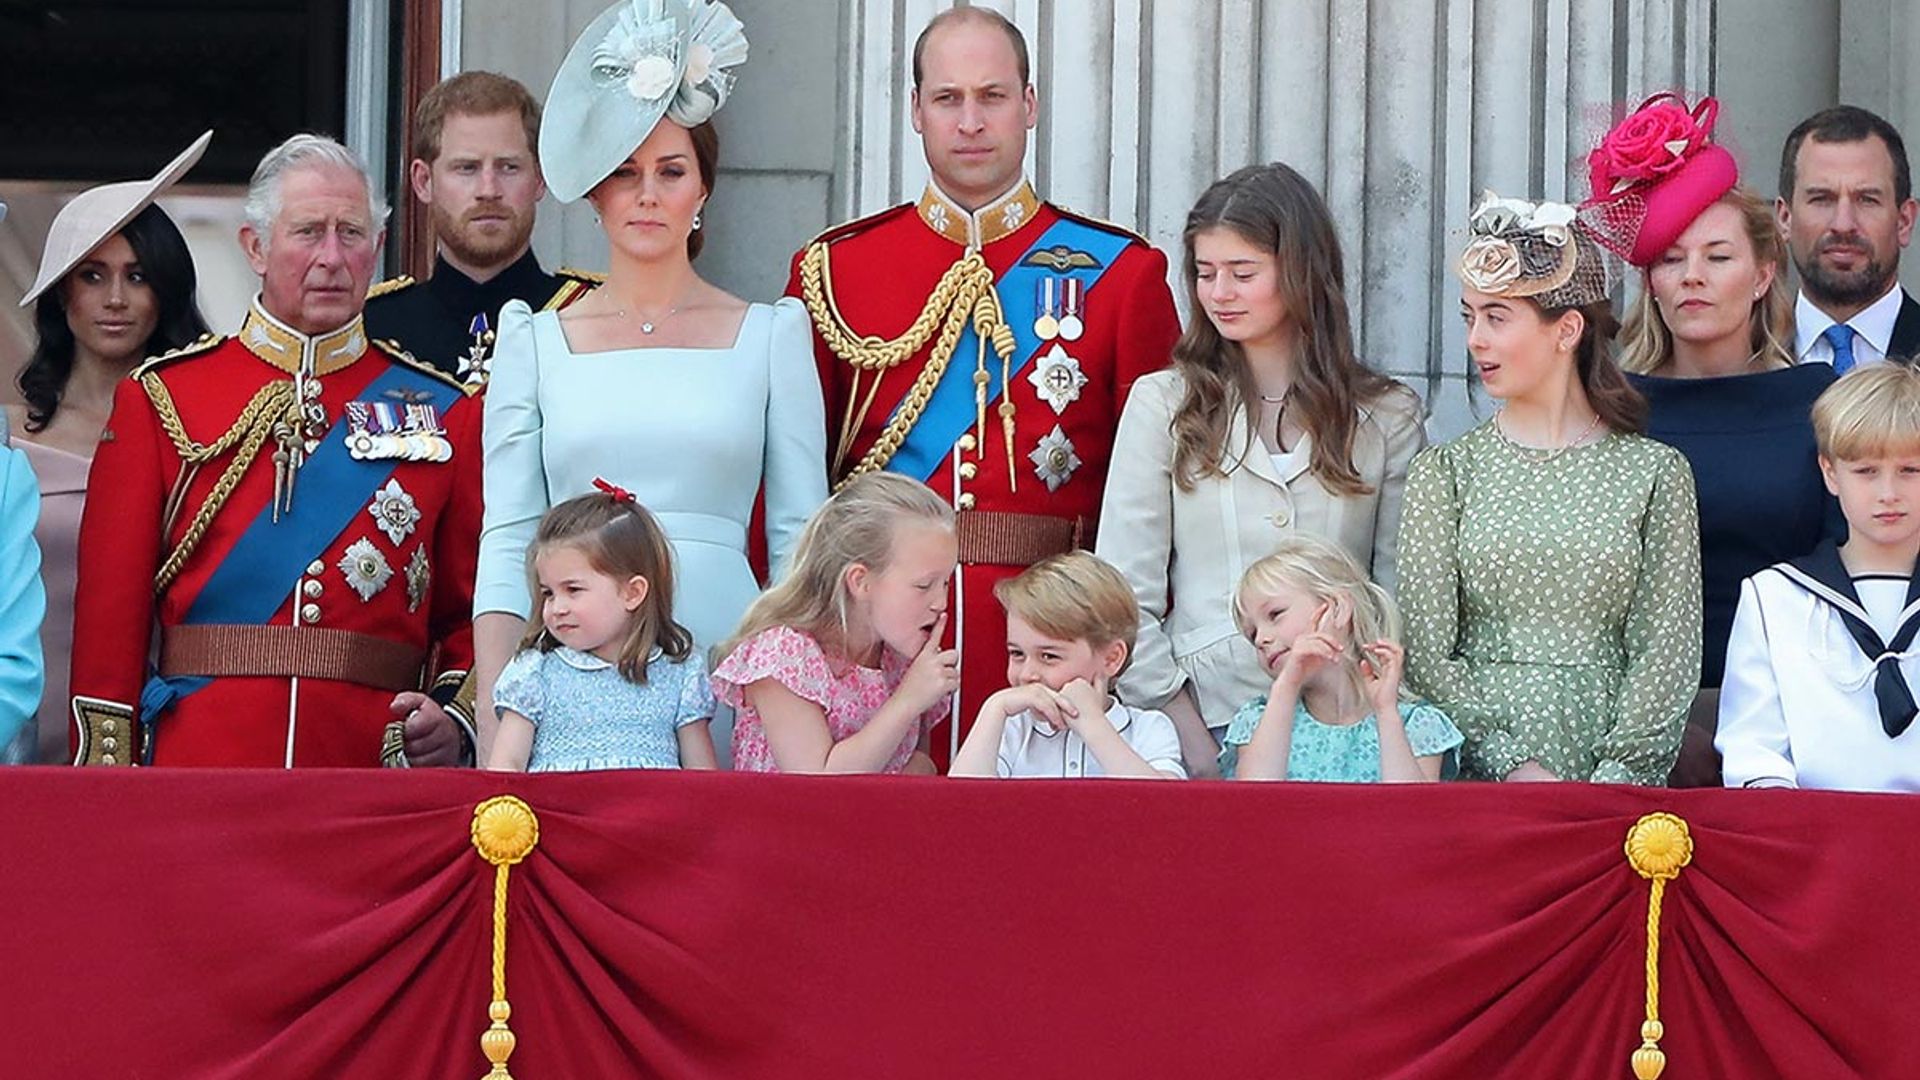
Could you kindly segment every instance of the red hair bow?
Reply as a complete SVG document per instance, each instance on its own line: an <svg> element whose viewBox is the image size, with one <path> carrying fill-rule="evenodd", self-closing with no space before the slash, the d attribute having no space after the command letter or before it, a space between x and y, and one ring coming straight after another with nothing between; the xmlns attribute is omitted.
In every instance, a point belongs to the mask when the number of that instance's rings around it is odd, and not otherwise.
<svg viewBox="0 0 1920 1080"><path fill-rule="evenodd" d="M592 482L595 488L613 498L617 503L632 504L636 502L635 496L629 491L600 477L596 477Z"/></svg>

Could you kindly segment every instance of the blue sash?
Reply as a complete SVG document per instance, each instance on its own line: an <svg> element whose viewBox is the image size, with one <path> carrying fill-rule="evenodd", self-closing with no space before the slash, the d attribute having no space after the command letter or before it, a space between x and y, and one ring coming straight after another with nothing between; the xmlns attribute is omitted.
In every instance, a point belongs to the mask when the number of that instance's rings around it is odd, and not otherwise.
<svg viewBox="0 0 1920 1080"><path fill-rule="evenodd" d="M1020 375L1045 345L1032 329L1038 310L1035 287L1043 277L1078 278L1089 301L1096 285L1131 241L1128 237L1065 216L1053 224L995 283L1005 321L1015 338L1014 360L1004 383ZM979 338L970 323L957 342L951 361L925 409L885 468L928 482L959 439L977 420L973 378ZM1091 254L1099 265L1060 272L1049 267L1029 265L1027 260L1036 252L1057 246ZM989 409L998 399L1003 383L1001 358L990 346L986 352Z"/></svg>
<svg viewBox="0 0 1920 1080"><path fill-rule="evenodd" d="M293 508L274 522L271 505L262 508L204 585L181 621L187 625L265 625L288 599L297 580L365 508L372 493L384 485L399 462L392 460L359 460L352 457L343 439L330 432L298 470ZM417 403L431 403L442 417L463 393L444 382L398 364L393 364L361 392L361 399L372 400L393 396ZM151 725L167 707L205 687L212 679L204 676L154 677L143 688L140 704L143 723Z"/></svg>

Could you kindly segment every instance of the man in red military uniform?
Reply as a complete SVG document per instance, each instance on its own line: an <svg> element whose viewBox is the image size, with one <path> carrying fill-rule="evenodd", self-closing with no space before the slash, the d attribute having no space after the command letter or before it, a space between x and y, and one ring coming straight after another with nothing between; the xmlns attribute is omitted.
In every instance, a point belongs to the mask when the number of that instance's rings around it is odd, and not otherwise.
<svg viewBox="0 0 1920 1080"><path fill-rule="evenodd" d="M420 690L450 702L471 659L471 595L481 518L480 407L454 380L366 337L360 316L383 234L362 165L342 145L318 136L300 134L269 153L255 173L240 241L263 284L239 333L147 362L121 387L95 462L80 538L72 686L76 759L82 763L295 766L371 765L404 755L417 763L452 762L472 737Z"/></svg>
<svg viewBox="0 0 1920 1080"><path fill-rule="evenodd" d="M1164 366L1180 330L1162 254L1130 232L1071 214L1038 198L1022 173L1026 139L1038 116L1025 42L1017 28L989 8L967 7L945 11L925 28L915 45L912 114L933 176L920 200L829 231L796 257L788 292L804 299L814 322L835 481L879 467L914 475L951 499L957 511L961 564L950 626L961 655L962 682L953 725L932 739L933 755L944 767L985 697L1006 684L1005 621L991 591L995 583L1048 555L1092 544L1114 433L1133 379Z"/></svg>

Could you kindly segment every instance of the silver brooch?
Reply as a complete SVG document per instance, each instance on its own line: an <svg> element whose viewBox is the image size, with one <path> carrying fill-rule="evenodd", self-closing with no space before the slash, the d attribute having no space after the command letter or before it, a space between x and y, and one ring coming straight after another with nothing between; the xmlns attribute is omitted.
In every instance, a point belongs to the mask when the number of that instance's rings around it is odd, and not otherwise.
<svg viewBox="0 0 1920 1080"><path fill-rule="evenodd" d="M1071 441L1057 424L1050 433L1041 439L1036 447L1028 456L1035 466L1036 475L1047 485L1050 492L1058 490L1082 464Z"/></svg>
<svg viewBox="0 0 1920 1080"><path fill-rule="evenodd" d="M384 588L393 575L393 570L382 553L368 539L361 537L348 547L338 565L350 586L364 602L369 601Z"/></svg>
<svg viewBox="0 0 1920 1080"><path fill-rule="evenodd" d="M377 492L368 511L393 545L398 547L406 537L413 533L422 516L413 497L403 489L397 478L390 478L384 488Z"/></svg>
<svg viewBox="0 0 1920 1080"><path fill-rule="evenodd" d="M1057 343L1032 366L1028 378L1040 397L1050 405L1056 415L1063 413L1068 404L1078 399L1081 391L1089 382L1078 360L1066 352L1063 347Z"/></svg>
<svg viewBox="0 0 1920 1080"><path fill-rule="evenodd" d="M430 586L431 576L430 566L424 542L413 551L405 571L406 577L409 613L415 613L425 600Z"/></svg>

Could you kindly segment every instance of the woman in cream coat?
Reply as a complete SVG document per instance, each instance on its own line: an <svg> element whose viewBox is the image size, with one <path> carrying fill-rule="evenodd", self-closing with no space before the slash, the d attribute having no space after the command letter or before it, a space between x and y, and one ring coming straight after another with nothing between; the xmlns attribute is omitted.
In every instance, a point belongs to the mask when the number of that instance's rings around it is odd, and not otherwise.
<svg viewBox="0 0 1920 1080"><path fill-rule="evenodd" d="M1097 552L1129 577L1143 616L1132 662L1120 679L1121 696L1131 704L1164 710L1176 720L1189 770L1198 775L1217 775L1218 735L1238 708L1269 689L1257 655L1237 629L1230 598L1242 572L1289 532L1307 532L1339 543L1391 591L1395 582L1395 540L1407 467L1425 443L1420 400L1406 387L1369 370L1354 357L1338 241L1325 204L1311 185L1285 164L1243 168L1209 188L1190 213L1184 233L1184 267L1193 311L1169 369L1137 380L1122 415L1106 487Z"/></svg>

